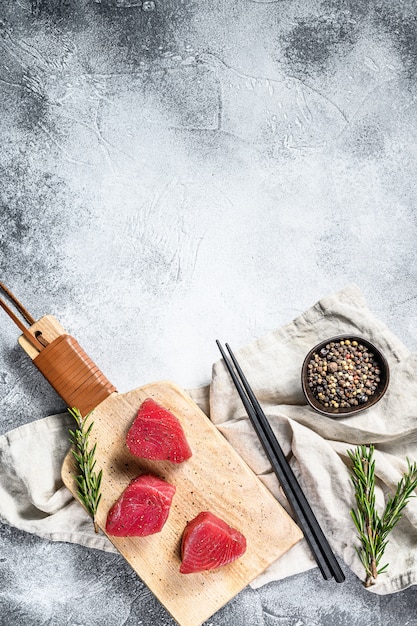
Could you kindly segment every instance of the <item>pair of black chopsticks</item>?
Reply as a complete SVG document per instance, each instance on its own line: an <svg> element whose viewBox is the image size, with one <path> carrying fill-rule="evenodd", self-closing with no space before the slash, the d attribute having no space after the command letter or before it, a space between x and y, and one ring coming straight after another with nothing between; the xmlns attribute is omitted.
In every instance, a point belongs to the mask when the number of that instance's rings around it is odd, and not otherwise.
<svg viewBox="0 0 417 626"><path fill-rule="evenodd" d="M294 514L322 574L325 580L333 578L339 583L344 581L345 577L333 552L300 486L281 448L261 407L228 344L225 344L231 358L231 363L219 341L216 342L232 379L259 439L294 513Z"/></svg>

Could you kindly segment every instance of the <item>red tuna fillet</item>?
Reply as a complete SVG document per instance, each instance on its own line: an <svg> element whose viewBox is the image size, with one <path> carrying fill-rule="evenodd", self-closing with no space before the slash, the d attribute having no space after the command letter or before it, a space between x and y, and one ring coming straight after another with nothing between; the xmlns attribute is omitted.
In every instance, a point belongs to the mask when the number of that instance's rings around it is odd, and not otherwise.
<svg viewBox="0 0 417 626"><path fill-rule="evenodd" d="M182 562L180 566L180 572L184 574L192 573L215 569L225 565L241 557L246 550L246 539L244 535L210 512L201 512L187 524L182 537L181 550Z"/></svg>
<svg viewBox="0 0 417 626"><path fill-rule="evenodd" d="M169 411L149 397L142 403L126 437L127 446L132 454L140 458L155 460L166 460L176 463L180 463L191 457L192 453L179 420Z"/></svg>
<svg viewBox="0 0 417 626"><path fill-rule="evenodd" d="M148 474L144 474L132 480L116 502L109 511L106 522L106 532L110 535L123 537L134 536L145 536L160 532L168 517L173 496L176 490L175 486L155 476Z"/></svg>

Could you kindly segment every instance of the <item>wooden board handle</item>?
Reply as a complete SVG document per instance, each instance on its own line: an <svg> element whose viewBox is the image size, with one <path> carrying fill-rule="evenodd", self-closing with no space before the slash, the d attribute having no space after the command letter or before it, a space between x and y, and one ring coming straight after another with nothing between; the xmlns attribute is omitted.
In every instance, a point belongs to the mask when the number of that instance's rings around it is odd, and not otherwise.
<svg viewBox="0 0 417 626"><path fill-rule="evenodd" d="M116 389L86 353L74 338L70 336L53 316L48 315L35 322L28 330L35 336L39 334L49 343L40 351L36 350L23 334L19 339L19 344L31 358L34 364L69 407L77 407L84 416L115 391Z"/></svg>

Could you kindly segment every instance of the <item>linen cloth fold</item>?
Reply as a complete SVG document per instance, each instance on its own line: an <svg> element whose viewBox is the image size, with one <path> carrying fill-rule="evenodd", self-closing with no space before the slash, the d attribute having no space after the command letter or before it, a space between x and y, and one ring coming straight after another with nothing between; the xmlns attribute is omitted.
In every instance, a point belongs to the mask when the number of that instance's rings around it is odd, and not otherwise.
<svg viewBox="0 0 417 626"><path fill-rule="evenodd" d="M350 477L350 460L346 451L360 444L375 444L376 502L380 510L407 469L407 459L417 460L417 353L411 353L369 309L357 285L349 285L337 293L323 298L290 323L234 352L264 409L321 526L336 554L363 580L365 573L354 548L359 545L356 531L350 516L350 509L355 506L354 490ZM65 541L114 552L114 548L104 535L95 533L89 517L64 486L60 477L61 466L68 449L68 430L73 421L69 414L50 416L18 428L0 437L0 520L25 531L53 541ZM353 417L329 418L316 413L307 405L302 391L300 372L305 355L316 344L326 338L347 333L363 336L377 345L386 356L391 373L388 391L379 403ZM222 360L213 364L211 385L199 389L187 390L189 394L286 509L291 511L236 392ZM387 572L380 575L370 591L379 594L394 593L417 583L417 498L412 498L403 512L403 517L391 533L383 562L390 563ZM251 584L256 587L314 567L315 563L303 539L273 564Z"/></svg>

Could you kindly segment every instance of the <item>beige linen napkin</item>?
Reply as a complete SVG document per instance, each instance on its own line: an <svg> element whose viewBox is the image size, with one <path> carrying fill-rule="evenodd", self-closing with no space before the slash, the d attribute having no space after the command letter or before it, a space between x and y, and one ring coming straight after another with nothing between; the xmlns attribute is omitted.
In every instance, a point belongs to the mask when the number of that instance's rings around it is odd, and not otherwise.
<svg viewBox="0 0 417 626"><path fill-rule="evenodd" d="M347 450L358 444L373 442L376 449L377 505L382 507L388 493L393 492L407 466L406 457L417 460L417 354L411 353L369 309L359 289L353 284L335 294L324 298L292 322L246 346L235 353L255 392L261 402L318 519L335 552L363 580L363 570L355 551L358 542L349 511L354 504L354 494L350 479ZM88 516L63 485L60 478L60 468L68 447L68 429L72 419L67 414L50 416L14 430L0 438L0 520L20 529L54 541L66 541L110 551L115 550L105 536L95 534ZM383 351L390 365L391 379L387 394L377 405L353 417L330 419L315 413L307 406L301 389L300 372L303 359L310 348L323 339L343 333L354 333L370 339ZM288 509L287 503L247 417L223 363L214 363L211 386L188 392L281 503ZM379 594L392 593L417 583L417 499L413 498L406 508L402 519L391 534L385 555L390 567L369 590ZM253 582L255 587L316 566L303 539Z"/></svg>

